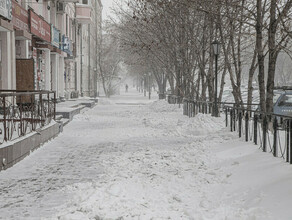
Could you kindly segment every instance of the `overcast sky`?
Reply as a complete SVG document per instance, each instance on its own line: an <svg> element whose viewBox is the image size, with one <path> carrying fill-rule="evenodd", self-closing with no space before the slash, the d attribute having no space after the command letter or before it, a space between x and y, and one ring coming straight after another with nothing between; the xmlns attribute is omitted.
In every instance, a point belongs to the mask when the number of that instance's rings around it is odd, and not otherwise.
<svg viewBox="0 0 292 220"><path fill-rule="evenodd" d="M110 12L110 7L112 6L113 0L101 0L103 5L103 19L105 19L108 15Z"/></svg>

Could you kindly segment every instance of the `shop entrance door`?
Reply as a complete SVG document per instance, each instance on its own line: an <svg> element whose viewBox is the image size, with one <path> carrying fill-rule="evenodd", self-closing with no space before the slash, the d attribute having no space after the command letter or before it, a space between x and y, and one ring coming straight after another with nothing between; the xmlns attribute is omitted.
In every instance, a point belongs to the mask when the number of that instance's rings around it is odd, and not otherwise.
<svg viewBox="0 0 292 220"><path fill-rule="evenodd" d="M35 83L34 64L34 60L32 59L17 59L16 62L16 89L19 90L24 90L28 91L35 90Z"/></svg>
<svg viewBox="0 0 292 220"><path fill-rule="evenodd" d="M2 80L3 76L2 71L2 42L0 39L0 89L2 89Z"/></svg>

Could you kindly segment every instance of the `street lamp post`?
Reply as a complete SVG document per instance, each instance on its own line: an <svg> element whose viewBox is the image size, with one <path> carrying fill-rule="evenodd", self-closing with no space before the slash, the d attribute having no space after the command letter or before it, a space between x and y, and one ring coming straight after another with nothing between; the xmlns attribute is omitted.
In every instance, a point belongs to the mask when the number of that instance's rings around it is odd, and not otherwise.
<svg viewBox="0 0 292 220"><path fill-rule="evenodd" d="M216 39L212 44L215 57L215 95L214 102L215 100L214 111L214 116L217 117L219 116L218 111L218 105L217 94L218 74L218 57L220 53L220 49L221 45Z"/></svg>
<svg viewBox="0 0 292 220"><path fill-rule="evenodd" d="M144 95L146 98L146 89L147 91L146 87L147 89L146 84L146 72L144 75Z"/></svg>
<svg viewBox="0 0 292 220"><path fill-rule="evenodd" d="M148 79L148 83L149 95L149 101L151 98L151 83L150 82L151 78L151 74L149 71L148 77L149 75Z"/></svg>
<svg viewBox="0 0 292 220"><path fill-rule="evenodd" d="M97 80L98 82L97 77L97 68L94 68L94 96L96 99L97 95Z"/></svg>

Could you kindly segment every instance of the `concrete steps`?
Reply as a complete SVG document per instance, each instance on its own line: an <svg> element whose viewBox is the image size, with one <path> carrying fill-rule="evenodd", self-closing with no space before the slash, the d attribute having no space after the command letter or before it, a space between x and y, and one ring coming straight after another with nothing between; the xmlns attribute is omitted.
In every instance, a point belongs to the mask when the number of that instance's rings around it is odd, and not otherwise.
<svg viewBox="0 0 292 220"><path fill-rule="evenodd" d="M86 107L83 105L73 108L65 107L57 107L56 110L56 115L62 115L62 117L70 120L71 121L75 115L80 114L80 111L84 108Z"/></svg>
<svg viewBox="0 0 292 220"><path fill-rule="evenodd" d="M84 111L85 111L85 108L93 108L96 104L98 101L98 99L72 99L65 102L61 103L58 104L56 108L56 121L60 121L63 125L64 126L68 124L73 118L75 115L79 114Z"/></svg>

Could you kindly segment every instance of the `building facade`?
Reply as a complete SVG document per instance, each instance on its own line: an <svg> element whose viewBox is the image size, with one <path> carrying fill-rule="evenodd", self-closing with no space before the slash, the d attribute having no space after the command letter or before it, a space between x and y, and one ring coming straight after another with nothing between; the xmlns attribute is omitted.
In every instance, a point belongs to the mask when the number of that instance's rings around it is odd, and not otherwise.
<svg viewBox="0 0 292 220"><path fill-rule="evenodd" d="M98 57L100 48L101 24L102 5L100 0L61 0L57 1L51 0L3 0L7 4L0 4L0 89L27 90L54 90L60 100L64 100L81 96L95 96L97 92Z"/></svg>
<svg viewBox="0 0 292 220"><path fill-rule="evenodd" d="M79 3L76 4L76 17L78 24L78 38L76 47L78 51L79 56L78 64L79 68L78 76L80 76L80 83L78 83L78 88L82 96L95 96L98 94L97 87L97 77L99 70L99 66L98 68L100 49L101 39L102 5L100 0L82 0L81 4ZM92 13L93 10L96 13Z"/></svg>

